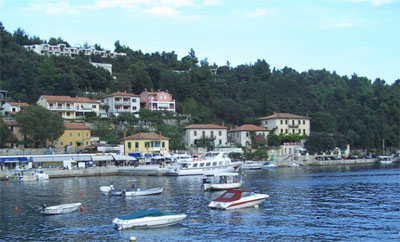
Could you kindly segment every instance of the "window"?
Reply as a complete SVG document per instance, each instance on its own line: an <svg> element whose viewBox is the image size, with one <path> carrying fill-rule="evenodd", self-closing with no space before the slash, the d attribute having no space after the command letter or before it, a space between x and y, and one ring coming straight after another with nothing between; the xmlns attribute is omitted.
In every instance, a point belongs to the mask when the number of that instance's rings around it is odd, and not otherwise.
<svg viewBox="0 0 400 242"><path fill-rule="evenodd" d="M66 115L69 116L70 116L70 112L66 112Z"/></svg>
<svg viewBox="0 0 400 242"><path fill-rule="evenodd" d="M283 120L280 120L280 124L283 124Z"/></svg>
<svg viewBox="0 0 400 242"><path fill-rule="evenodd" d="M73 136L71 131L70 133L70 137L72 137Z"/></svg>
<svg viewBox="0 0 400 242"><path fill-rule="evenodd" d="M135 148L138 149L139 147L139 142L135 142Z"/></svg>
<svg viewBox="0 0 400 242"><path fill-rule="evenodd" d="M219 161L219 164L220 166L223 165L223 161Z"/></svg>
<svg viewBox="0 0 400 242"><path fill-rule="evenodd" d="M288 120L285 120L285 124L288 124Z"/></svg>
<svg viewBox="0 0 400 242"><path fill-rule="evenodd" d="M221 145L222 144L222 140L219 140L219 144Z"/></svg>
<svg viewBox="0 0 400 242"><path fill-rule="evenodd" d="M292 125L295 125L295 120L292 120Z"/></svg>
<svg viewBox="0 0 400 242"><path fill-rule="evenodd" d="M89 135L89 132L86 132L86 137L90 136Z"/></svg>
<svg viewBox="0 0 400 242"><path fill-rule="evenodd" d="M193 163L193 166L191 167L196 168L198 165L198 163Z"/></svg>
<svg viewBox="0 0 400 242"><path fill-rule="evenodd" d="M212 164L213 166L217 166L217 163L219 162L213 162Z"/></svg>
<svg viewBox="0 0 400 242"><path fill-rule="evenodd" d="M285 133L288 133L288 129L285 129Z"/></svg>
<svg viewBox="0 0 400 242"><path fill-rule="evenodd" d="M200 167L204 167L204 163L200 163Z"/></svg>
<svg viewBox="0 0 400 242"><path fill-rule="evenodd" d="M72 146L72 141L70 141L69 145Z"/></svg>
<svg viewBox="0 0 400 242"><path fill-rule="evenodd" d="M215 137L214 136L214 132L212 130L211 132L211 138Z"/></svg>
<svg viewBox="0 0 400 242"><path fill-rule="evenodd" d="M127 142L128 149L131 149L131 142Z"/></svg>
<svg viewBox="0 0 400 242"><path fill-rule="evenodd" d="M89 145L89 143L90 142L86 141L86 145Z"/></svg>
<svg viewBox="0 0 400 242"><path fill-rule="evenodd" d="M249 132L246 132L246 137L249 137Z"/></svg>
<svg viewBox="0 0 400 242"><path fill-rule="evenodd" d="M80 137L81 133L79 131L78 133L78 137Z"/></svg>
<svg viewBox="0 0 400 242"><path fill-rule="evenodd" d="M148 148L150 147L150 143L149 142L145 142L145 147Z"/></svg>
<svg viewBox="0 0 400 242"><path fill-rule="evenodd" d="M132 98L132 102L136 102L136 99L134 98Z"/></svg>
<svg viewBox="0 0 400 242"><path fill-rule="evenodd" d="M301 123L301 121L299 119L298 122L299 126Z"/></svg>
<svg viewBox="0 0 400 242"><path fill-rule="evenodd" d="M219 136L222 136L222 131L219 131Z"/></svg>
<svg viewBox="0 0 400 242"><path fill-rule="evenodd" d="M165 142L162 142L162 148L165 148Z"/></svg>
<svg viewBox="0 0 400 242"><path fill-rule="evenodd" d="M95 109L96 109L96 105L92 105L92 108Z"/></svg>
<svg viewBox="0 0 400 242"><path fill-rule="evenodd" d="M211 162L207 162L206 165L208 168L211 164Z"/></svg>
<svg viewBox="0 0 400 242"><path fill-rule="evenodd" d="M16 112L16 108L12 108L12 112Z"/></svg>
<svg viewBox="0 0 400 242"><path fill-rule="evenodd" d="M303 125L305 125L305 120L303 120Z"/></svg>
<svg viewBox="0 0 400 242"><path fill-rule="evenodd" d="M194 136L197 136L197 131L194 131Z"/></svg>
<svg viewBox="0 0 400 242"><path fill-rule="evenodd" d="M64 145L63 141L61 141L60 144L62 147Z"/></svg>
<svg viewBox="0 0 400 242"><path fill-rule="evenodd" d="M282 130L281 128L280 133L283 133L283 129Z"/></svg>
<svg viewBox="0 0 400 242"><path fill-rule="evenodd" d="M307 130L303 129L303 135L306 135L306 131Z"/></svg>
<svg viewBox="0 0 400 242"><path fill-rule="evenodd" d="M132 106L132 110L136 110L137 109L136 106Z"/></svg>
<svg viewBox="0 0 400 242"><path fill-rule="evenodd" d="M202 131L202 137L205 138L205 131Z"/></svg>

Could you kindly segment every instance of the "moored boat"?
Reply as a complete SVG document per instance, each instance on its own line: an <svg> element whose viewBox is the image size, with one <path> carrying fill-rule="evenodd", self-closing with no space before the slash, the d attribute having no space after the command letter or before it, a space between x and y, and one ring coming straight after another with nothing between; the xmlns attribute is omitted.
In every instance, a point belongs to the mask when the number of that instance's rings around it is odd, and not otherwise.
<svg viewBox="0 0 400 242"><path fill-rule="evenodd" d="M208 174L204 175L203 180L203 187L204 191L224 190L231 189L239 188L243 183L241 179L241 177L239 173L217 173L215 174Z"/></svg>
<svg viewBox="0 0 400 242"><path fill-rule="evenodd" d="M103 195L106 195L110 193L114 190L114 186L112 184L108 186L102 186L101 185L100 190Z"/></svg>
<svg viewBox="0 0 400 242"><path fill-rule="evenodd" d="M64 214L74 212L78 210L81 206L83 204L79 203L69 203L71 204L66 204L56 205L48 207L47 207L44 203L40 209L40 213L47 215L51 215Z"/></svg>
<svg viewBox="0 0 400 242"><path fill-rule="evenodd" d="M192 175L198 175L211 174L225 172L234 172L238 170L241 164L240 162L232 162L228 155L222 152L208 152L205 156L201 158L197 158L189 159L177 162L173 165L167 168L167 175L173 176Z"/></svg>
<svg viewBox="0 0 400 242"><path fill-rule="evenodd" d="M261 194L247 191L240 189L232 189L226 191L226 192L214 200L210 202L209 207L213 209L222 209L227 210L231 209L244 208L250 207L257 206L267 198L270 196L266 194Z"/></svg>
<svg viewBox="0 0 400 242"><path fill-rule="evenodd" d="M27 182L36 181L37 179L37 178L34 171L33 170L21 169L17 169L13 171L12 175L8 176L8 179L12 180L10 181Z"/></svg>
<svg viewBox="0 0 400 242"><path fill-rule="evenodd" d="M161 194L163 190L163 187L159 187L155 188L148 189L144 188L135 188L123 190L122 195L125 196L139 196L154 195Z"/></svg>
<svg viewBox="0 0 400 242"><path fill-rule="evenodd" d="M389 164L393 163L393 156L378 156L377 163L382 164Z"/></svg>
<svg viewBox="0 0 400 242"><path fill-rule="evenodd" d="M42 169L36 169L34 172L34 174L36 178L36 180L47 180L49 179L49 175Z"/></svg>
<svg viewBox="0 0 400 242"><path fill-rule="evenodd" d="M257 161L253 161L247 160L249 161L244 161L241 166L242 170L256 170L261 169L263 168L263 164L261 163L255 162Z"/></svg>
<svg viewBox="0 0 400 242"><path fill-rule="evenodd" d="M179 214L168 212L163 212L157 209L149 209L147 210L139 211L126 216L116 217L112 222L115 229L141 228L147 228L160 227L172 225L177 223L181 221L188 216L184 214Z"/></svg>
<svg viewBox="0 0 400 242"><path fill-rule="evenodd" d="M263 164L263 169L276 168L277 166L277 165L272 163L268 161Z"/></svg>

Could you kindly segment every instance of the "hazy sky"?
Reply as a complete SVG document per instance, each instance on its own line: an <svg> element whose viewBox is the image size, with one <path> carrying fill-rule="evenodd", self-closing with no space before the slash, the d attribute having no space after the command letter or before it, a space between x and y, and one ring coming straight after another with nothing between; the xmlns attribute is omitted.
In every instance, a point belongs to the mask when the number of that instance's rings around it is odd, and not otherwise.
<svg viewBox="0 0 400 242"><path fill-rule="evenodd" d="M228 60L232 66L254 63L258 59L265 59L273 67L280 69L287 66L300 72L312 69L323 69L343 75L351 76L354 72L359 76L365 76L373 81L378 77L390 84L400 77L400 0L69 0L0 0L0 20L7 31L13 33L17 28L21 28L30 36L36 36L47 40L51 37L60 37L71 45L82 45L86 42L90 45L99 44L106 49L114 50L114 44L118 39L121 44L146 53L158 51L175 51L180 59L193 48L200 61L207 58L210 64L225 65Z"/></svg>

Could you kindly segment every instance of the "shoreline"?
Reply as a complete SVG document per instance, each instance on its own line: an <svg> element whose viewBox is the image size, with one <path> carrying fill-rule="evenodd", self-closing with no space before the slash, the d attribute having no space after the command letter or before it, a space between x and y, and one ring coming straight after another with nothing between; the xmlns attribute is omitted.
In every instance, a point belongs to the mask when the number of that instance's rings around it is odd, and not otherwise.
<svg viewBox="0 0 400 242"><path fill-rule="evenodd" d="M166 176L166 167L161 167L158 165L141 165L136 167L130 166L122 166L118 167L114 166L100 167L74 168L69 170L55 169L44 169L47 174L49 174L49 179L58 178L87 177L96 176ZM295 160L275 161L270 162L275 164L279 167L289 167L294 163L299 164L303 166L328 166L351 165L368 164L372 164L376 163L376 159L349 159L347 160L326 160L320 161L316 160L308 161L299 161ZM7 176L12 174L12 171L8 170L9 171L0 171L0 181L8 181Z"/></svg>

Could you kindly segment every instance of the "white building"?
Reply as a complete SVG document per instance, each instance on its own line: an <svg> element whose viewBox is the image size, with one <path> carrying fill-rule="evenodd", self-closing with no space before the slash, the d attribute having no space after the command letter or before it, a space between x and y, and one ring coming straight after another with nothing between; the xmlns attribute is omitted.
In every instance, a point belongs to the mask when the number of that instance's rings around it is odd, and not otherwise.
<svg viewBox="0 0 400 242"><path fill-rule="evenodd" d="M283 134L297 134L305 136L310 136L310 117L306 116L302 116L288 113L273 113L275 114L257 119L261 122L261 125L269 130L273 131L276 135Z"/></svg>
<svg viewBox="0 0 400 242"><path fill-rule="evenodd" d="M92 100L88 98L82 97L73 98L68 96L59 96L45 95L41 95L38 99L37 104L46 108L50 110L59 112L61 116L65 119L75 119L84 118L86 113L94 112L97 117L100 110L99 105L100 107L100 102L96 100Z"/></svg>
<svg viewBox="0 0 400 242"><path fill-rule="evenodd" d="M191 124L193 125L186 126L185 129L183 140L184 140L184 144L188 147L193 147L195 143L196 140L204 138L215 138L214 142L215 146L223 146L227 145L227 128L223 126L212 124Z"/></svg>
<svg viewBox="0 0 400 242"><path fill-rule="evenodd" d="M24 108L29 106L29 104L24 102L15 102L7 101L1 106L2 108L1 112L3 115L8 114L14 114L20 111Z"/></svg>
<svg viewBox="0 0 400 242"><path fill-rule="evenodd" d="M252 143L252 139L251 134L253 131L256 137L264 138L266 139L269 133L269 130L263 127L258 126L250 124L246 124L239 127L232 129L228 131L228 135L229 141L239 144L244 147L251 147Z"/></svg>
<svg viewBox="0 0 400 242"><path fill-rule="evenodd" d="M73 57L82 53L85 55L89 56L93 54L94 55L100 55L100 56L105 58L107 57L114 58L118 56L124 56L127 54L125 53L120 53L112 52L108 50L97 50L93 48L70 47L67 47L66 44L51 45L49 44L37 44L35 45L24 45L23 47L29 50L31 50L40 55L47 55L66 56Z"/></svg>
<svg viewBox="0 0 400 242"><path fill-rule="evenodd" d="M125 92L117 92L109 95L103 100L103 104L107 104L109 107L108 113L117 116L122 112L137 113L140 111L140 96L138 95Z"/></svg>

